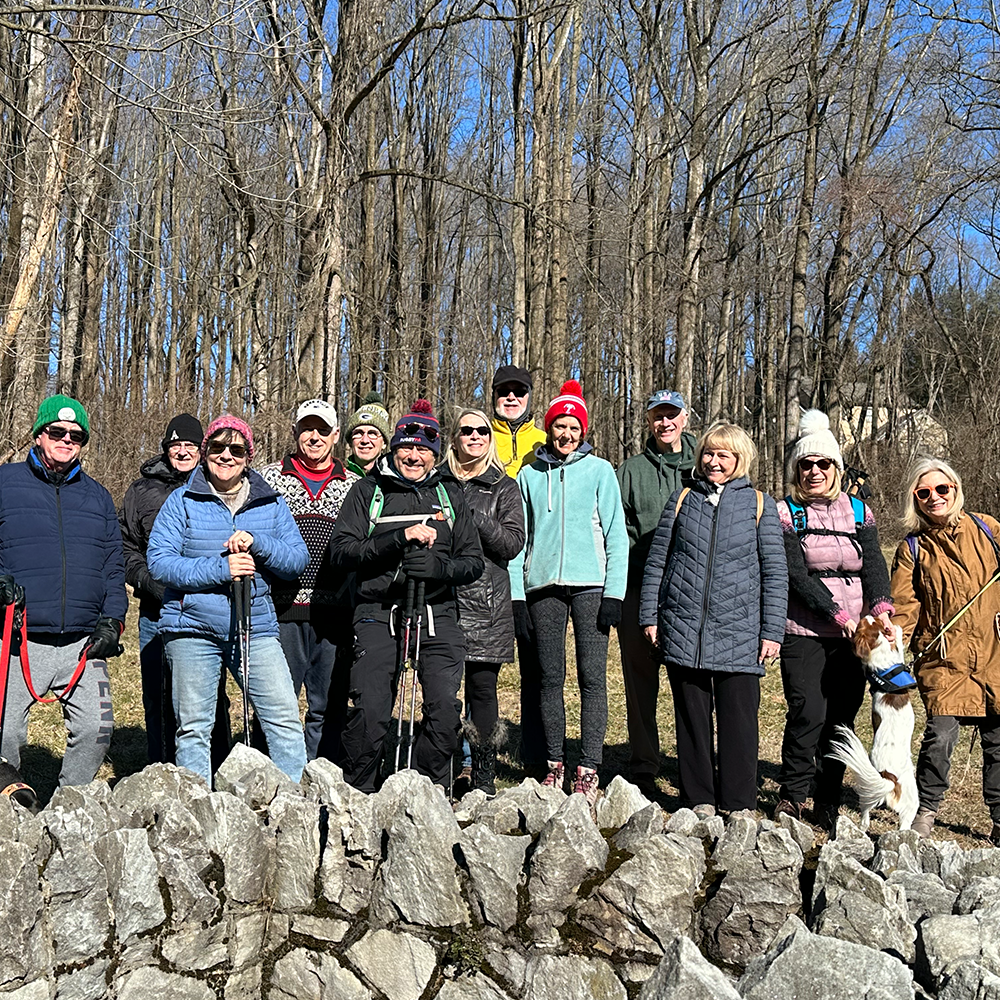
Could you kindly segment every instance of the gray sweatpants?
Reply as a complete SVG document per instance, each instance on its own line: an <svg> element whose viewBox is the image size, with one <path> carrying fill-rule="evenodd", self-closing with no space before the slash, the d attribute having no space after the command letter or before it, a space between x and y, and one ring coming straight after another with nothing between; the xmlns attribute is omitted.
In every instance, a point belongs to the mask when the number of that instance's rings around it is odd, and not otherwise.
<svg viewBox="0 0 1000 1000"><path fill-rule="evenodd" d="M60 786L86 784L93 780L104 759L110 745L113 723L110 681L106 661L94 659L88 662L77 685L62 703L63 715L68 733L68 739L59 779ZM48 690L60 696L73 675L88 633L71 636L52 634L29 636L28 655L32 685L41 697ZM27 742L28 714L33 702L24 681L19 657L11 655L5 703L1 724L0 752L14 767L20 767L20 750ZM24 777L30 783L31 775Z"/></svg>

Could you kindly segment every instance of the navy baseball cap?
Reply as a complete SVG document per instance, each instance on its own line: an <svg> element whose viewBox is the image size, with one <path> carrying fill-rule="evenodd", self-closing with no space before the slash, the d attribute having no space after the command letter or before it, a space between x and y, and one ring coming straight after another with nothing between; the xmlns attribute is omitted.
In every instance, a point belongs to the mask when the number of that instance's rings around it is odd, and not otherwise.
<svg viewBox="0 0 1000 1000"><path fill-rule="evenodd" d="M682 395L677 391L662 389L654 392L649 398L647 402L647 411L661 405L670 405L682 410L687 409Z"/></svg>

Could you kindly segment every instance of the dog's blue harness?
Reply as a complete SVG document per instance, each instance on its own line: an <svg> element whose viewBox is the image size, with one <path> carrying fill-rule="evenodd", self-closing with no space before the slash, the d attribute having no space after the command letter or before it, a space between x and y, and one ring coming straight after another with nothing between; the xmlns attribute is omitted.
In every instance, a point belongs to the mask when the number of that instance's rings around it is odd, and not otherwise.
<svg viewBox="0 0 1000 1000"><path fill-rule="evenodd" d="M904 663L897 663L881 671L869 670L869 678L872 690L887 693L900 693L908 691L917 686L917 680Z"/></svg>

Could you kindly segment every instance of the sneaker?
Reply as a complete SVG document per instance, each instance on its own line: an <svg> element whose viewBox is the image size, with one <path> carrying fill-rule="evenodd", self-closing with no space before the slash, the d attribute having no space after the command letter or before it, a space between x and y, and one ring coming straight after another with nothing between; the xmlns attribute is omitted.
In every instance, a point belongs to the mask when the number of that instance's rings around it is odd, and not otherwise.
<svg viewBox="0 0 1000 1000"><path fill-rule="evenodd" d="M921 838L925 838L929 837L934 826L936 814L936 810L932 810L925 807L921 807L918 812L911 825L911 829L915 831Z"/></svg>
<svg viewBox="0 0 1000 1000"><path fill-rule="evenodd" d="M562 789L565 781L565 765L561 762L547 761L548 771L542 783L542 787L552 787Z"/></svg>
<svg viewBox="0 0 1000 1000"><path fill-rule="evenodd" d="M573 786L573 793L580 793L584 795L589 805L593 806L597 799L599 788L598 775L596 770L579 766L576 772L576 777Z"/></svg>
<svg viewBox="0 0 1000 1000"><path fill-rule="evenodd" d="M694 805L692 808L696 815L701 819L713 817L716 815L716 808L714 804L708 803Z"/></svg>
<svg viewBox="0 0 1000 1000"><path fill-rule="evenodd" d="M802 816L802 805L787 799L783 799L778 802L773 812L773 818L776 822L781 815L788 815L797 820L801 820Z"/></svg>

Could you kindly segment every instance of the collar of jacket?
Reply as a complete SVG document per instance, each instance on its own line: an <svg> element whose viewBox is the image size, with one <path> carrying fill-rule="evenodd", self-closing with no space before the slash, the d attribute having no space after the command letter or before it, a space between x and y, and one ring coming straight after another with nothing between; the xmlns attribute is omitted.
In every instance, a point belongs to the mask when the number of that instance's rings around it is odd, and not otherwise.
<svg viewBox="0 0 1000 1000"><path fill-rule="evenodd" d="M45 466L37 452L37 446L33 446L25 460L28 466L36 477L54 486L77 481L82 475L82 467L78 460L65 474L56 473Z"/></svg>
<svg viewBox="0 0 1000 1000"><path fill-rule="evenodd" d="M391 454L379 458L371 474L376 476L383 490L396 489L402 490L409 489L416 490L428 487L433 488L439 483L441 477L439 467L433 467L424 479L414 482L406 479L398 471L392 461Z"/></svg>
<svg viewBox="0 0 1000 1000"><path fill-rule="evenodd" d="M489 466L482 474L466 479L462 479L455 475L446 463L442 463L437 468L442 480L450 480L460 485L473 484L490 487L507 475L495 466Z"/></svg>
<svg viewBox="0 0 1000 1000"><path fill-rule="evenodd" d="M536 459L552 467L557 467L572 464L593 453L593 448L588 441L583 441L575 451L564 457L555 455L546 444L539 447L536 451Z"/></svg>
<svg viewBox="0 0 1000 1000"><path fill-rule="evenodd" d="M177 471L163 454L159 454L144 462L140 468L140 474L143 478L154 479L173 485L182 485L188 480L190 473Z"/></svg>
<svg viewBox="0 0 1000 1000"><path fill-rule="evenodd" d="M212 490L205 473L203 465L199 464L188 479L185 495L200 501L223 502ZM279 496L267 483L259 473L251 469L247 473L250 484L250 492L247 500L242 509L254 504L275 499Z"/></svg>
<svg viewBox="0 0 1000 1000"><path fill-rule="evenodd" d="M725 496L733 491L751 487L750 480L746 477L739 477L725 483L721 495ZM693 480L691 489L706 497L715 489L715 484L702 479Z"/></svg>
<svg viewBox="0 0 1000 1000"><path fill-rule="evenodd" d="M334 457L329 472L328 480L337 479L342 480L346 480L346 472L345 467L341 461ZM289 453L284 458L281 465L281 474L292 476L301 480L301 477L295 467L293 462L294 454Z"/></svg>
<svg viewBox="0 0 1000 1000"><path fill-rule="evenodd" d="M643 454L656 466L666 466L672 468L690 468L693 464L697 442L694 436L685 430L681 432L681 449L676 452L660 452L651 433L647 438Z"/></svg>

